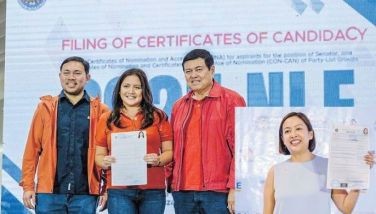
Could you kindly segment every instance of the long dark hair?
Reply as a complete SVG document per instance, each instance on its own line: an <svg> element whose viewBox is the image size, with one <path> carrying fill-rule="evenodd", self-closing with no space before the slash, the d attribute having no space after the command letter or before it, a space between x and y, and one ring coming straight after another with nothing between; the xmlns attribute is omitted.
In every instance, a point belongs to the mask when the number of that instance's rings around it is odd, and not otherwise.
<svg viewBox="0 0 376 214"><path fill-rule="evenodd" d="M112 124L119 128L123 128L120 123L120 117L121 109L123 106L123 102L120 95L121 84L126 77L133 75L138 77L141 83L142 93L141 110L144 117L142 122L141 129L144 129L148 127L153 124L154 120L154 112L156 112L160 120L167 120L167 115L161 110L157 108L153 105L153 99L147 77L144 71L140 69L136 68L132 68L123 72L123 73L119 78L114 89L112 98L112 102L113 110L107 120L107 126L110 130Z"/></svg>

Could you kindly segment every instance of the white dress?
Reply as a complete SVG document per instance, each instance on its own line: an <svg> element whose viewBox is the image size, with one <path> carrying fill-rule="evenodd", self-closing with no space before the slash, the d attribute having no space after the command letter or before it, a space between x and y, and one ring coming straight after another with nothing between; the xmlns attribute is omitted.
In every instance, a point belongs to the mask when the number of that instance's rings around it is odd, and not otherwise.
<svg viewBox="0 0 376 214"><path fill-rule="evenodd" d="M292 162L288 160L275 165L274 170L275 205L274 212L276 214L330 214L331 194L331 190L326 188L327 166L328 162L326 158L315 156L312 160L302 163Z"/></svg>

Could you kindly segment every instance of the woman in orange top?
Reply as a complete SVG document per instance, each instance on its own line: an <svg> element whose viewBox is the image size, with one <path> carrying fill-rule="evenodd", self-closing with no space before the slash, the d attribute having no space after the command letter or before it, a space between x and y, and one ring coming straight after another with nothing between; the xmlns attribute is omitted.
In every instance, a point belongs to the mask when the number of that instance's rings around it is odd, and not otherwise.
<svg viewBox="0 0 376 214"><path fill-rule="evenodd" d="M96 136L96 164L102 168L107 170L108 204L108 209L109 213L164 213L166 197L165 192L165 182L164 165L168 164L172 159L172 131L166 114L152 104L152 96L146 75L142 70L133 68L126 71L121 75L115 87L113 94L113 111L102 115L97 127ZM111 136L115 133L129 134L133 131L141 131L146 132L146 146L147 153L143 158L147 165L147 184L143 185L121 186L113 186L111 180L111 164L116 161L116 157L111 156ZM125 172L131 174L135 172Z"/></svg>

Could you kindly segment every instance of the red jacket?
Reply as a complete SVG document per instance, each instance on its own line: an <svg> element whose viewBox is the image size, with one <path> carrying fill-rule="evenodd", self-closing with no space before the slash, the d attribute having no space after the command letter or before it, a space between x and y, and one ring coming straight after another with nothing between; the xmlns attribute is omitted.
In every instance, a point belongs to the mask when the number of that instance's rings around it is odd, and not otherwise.
<svg viewBox="0 0 376 214"><path fill-rule="evenodd" d="M235 187L235 164L234 160L235 134L235 107L243 107L246 105L244 99L237 93L229 89L223 87L214 81L214 85L209 94L202 102L201 128L201 133L202 153L203 191L210 190L224 190ZM174 136L174 163L172 175L172 187L173 191L179 191L181 178L184 176L182 169L183 152L184 148L187 144L185 141L188 123L192 112L192 91L176 102L173 107L172 111L171 120Z"/></svg>
<svg viewBox="0 0 376 214"><path fill-rule="evenodd" d="M24 190L25 191L35 191L39 193L52 193L53 191L57 160L57 129L57 113L58 97L44 96L39 103L32 120L23 158L22 171L22 177L20 183ZM90 130L89 137L88 160L87 166L88 170L88 176L89 192L96 195L100 194L101 169L95 166L95 137L94 133L97 123L101 114L109 110L105 105L101 103L99 99L95 98L90 100ZM34 179L37 172L37 185L35 184Z"/></svg>

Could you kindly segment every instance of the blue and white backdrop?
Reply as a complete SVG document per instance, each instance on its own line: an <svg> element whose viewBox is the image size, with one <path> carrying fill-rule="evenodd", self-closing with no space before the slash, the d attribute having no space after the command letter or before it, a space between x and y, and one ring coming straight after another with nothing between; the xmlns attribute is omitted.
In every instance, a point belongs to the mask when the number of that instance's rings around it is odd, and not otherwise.
<svg viewBox="0 0 376 214"><path fill-rule="evenodd" d="M216 67L216 79L222 84L235 90L245 97L248 107L237 111L237 150L237 213L262 213L262 188L267 170L272 164L285 158L277 154L277 127L283 114L291 110L304 111L312 118L319 144L316 153L325 156L328 152L328 129L332 124L356 122L370 127L372 143L371 148L375 149L376 109L376 2L368 0L340 0L336 1L322 0L208 1L186 0L177 1L169 0L164 1L140 0L136 1L116 0L111 1L93 0L72 1L18 0L7 1L6 20L6 36L4 130L4 149L2 175L2 213L29 213L22 205L22 189L18 186L23 151L31 119L40 96L47 94L58 94L61 88L58 77L59 65L64 58L74 55L82 56L90 62L92 79L87 88L91 95L100 96L104 102L110 105L111 95L117 76L130 67L144 68L149 77L155 104L170 114L173 102L185 93L187 89L181 67L182 56L193 48L206 48L215 55ZM376 213L374 200L376 196L375 173L372 171L371 188L360 197L355 213ZM173 213L172 201L169 197L166 213Z"/></svg>

